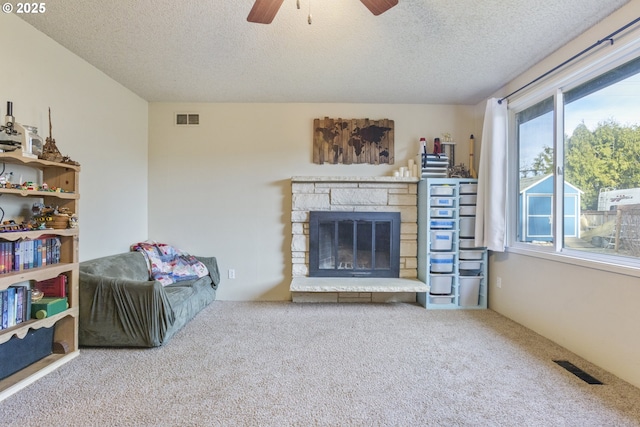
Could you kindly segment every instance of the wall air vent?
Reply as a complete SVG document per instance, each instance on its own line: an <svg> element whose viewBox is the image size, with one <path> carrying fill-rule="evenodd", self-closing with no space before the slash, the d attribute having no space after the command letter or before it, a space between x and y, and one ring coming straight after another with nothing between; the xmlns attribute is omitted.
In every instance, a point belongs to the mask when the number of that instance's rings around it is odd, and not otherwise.
<svg viewBox="0 0 640 427"><path fill-rule="evenodd" d="M195 113L176 113L175 120L175 124L178 126L190 126L199 125L199 114Z"/></svg>

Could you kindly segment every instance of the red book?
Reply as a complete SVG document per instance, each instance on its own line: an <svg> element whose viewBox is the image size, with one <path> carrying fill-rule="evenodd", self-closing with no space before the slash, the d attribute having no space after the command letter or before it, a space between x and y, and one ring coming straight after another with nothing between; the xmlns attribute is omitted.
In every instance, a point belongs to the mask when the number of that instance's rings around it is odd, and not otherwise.
<svg viewBox="0 0 640 427"><path fill-rule="evenodd" d="M67 275L62 274L57 277L36 282L36 288L42 291L45 297L67 297L66 291Z"/></svg>

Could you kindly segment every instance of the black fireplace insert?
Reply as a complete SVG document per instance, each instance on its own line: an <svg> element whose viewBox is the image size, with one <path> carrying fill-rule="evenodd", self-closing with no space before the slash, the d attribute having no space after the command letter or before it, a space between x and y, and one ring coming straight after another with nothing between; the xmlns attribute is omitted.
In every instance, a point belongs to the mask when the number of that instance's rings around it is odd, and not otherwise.
<svg viewBox="0 0 640 427"><path fill-rule="evenodd" d="M400 252L400 212L361 212L311 211L309 227L309 248L310 252L309 265L309 276L314 277L399 277Z"/></svg>

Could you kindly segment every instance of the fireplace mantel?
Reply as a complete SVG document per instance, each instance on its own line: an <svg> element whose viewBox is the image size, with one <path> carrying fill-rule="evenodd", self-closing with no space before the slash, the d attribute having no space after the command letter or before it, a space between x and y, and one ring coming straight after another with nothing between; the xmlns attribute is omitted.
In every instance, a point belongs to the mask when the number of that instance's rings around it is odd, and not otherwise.
<svg viewBox="0 0 640 427"><path fill-rule="evenodd" d="M324 182L328 183L335 182L350 182L357 183L361 182L380 183L418 183L420 178L410 177L377 176L295 176L291 178L292 183L300 182L301 183Z"/></svg>

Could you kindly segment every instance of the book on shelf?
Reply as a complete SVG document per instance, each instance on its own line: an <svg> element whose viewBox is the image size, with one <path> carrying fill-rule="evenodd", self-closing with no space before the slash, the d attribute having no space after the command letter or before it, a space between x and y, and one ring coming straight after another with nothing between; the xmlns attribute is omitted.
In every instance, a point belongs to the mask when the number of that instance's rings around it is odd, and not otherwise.
<svg viewBox="0 0 640 427"><path fill-rule="evenodd" d="M2 299L2 317L0 325L0 329L4 329L8 328L8 313L9 307L8 294L7 290L2 290L4 291L0 291L0 296Z"/></svg>
<svg viewBox="0 0 640 427"><path fill-rule="evenodd" d="M8 294L7 303L7 327L11 327L16 325L16 309L15 288L10 287L5 290Z"/></svg>
<svg viewBox="0 0 640 427"><path fill-rule="evenodd" d="M23 319L24 314L23 310L24 308L24 287L15 287L15 324L23 323L24 317Z"/></svg>
<svg viewBox="0 0 640 427"><path fill-rule="evenodd" d="M4 241L0 242L0 274L37 268L52 264L56 264L60 262L60 254L61 241L58 236L44 236L37 239L25 239L12 242Z"/></svg>
<svg viewBox="0 0 640 427"><path fill-rule="evenodd" d="M67 296L67 277L65 274L61 274L56 277L36 282L35 287L44 293L44 297L63 297Z"/></svg>
<svg viewBox="0 0 640 427"><path fill-rule="evenodd" d="M11 268L13 257L12 242L4 242L0 242L0 274L10 272L12 268Z"/></svg>
<svg viewBox="0 0 640 427"><path fill-rule="evenodd" d="M11 286L6 289L0 291L0 329L6 329L17 325L30 319L31 317L31 298L32 292L30 282L22 282Z"/></svg>
<svg viewBox="0 0 640 427"><path fill-rule="evenodd" d="M31 282L25 281L26 282L17 283L11 286L11 287L16 289L16 323L20 323L29 320L31 317L31 299L32 293L31 286Z"/></svg>

